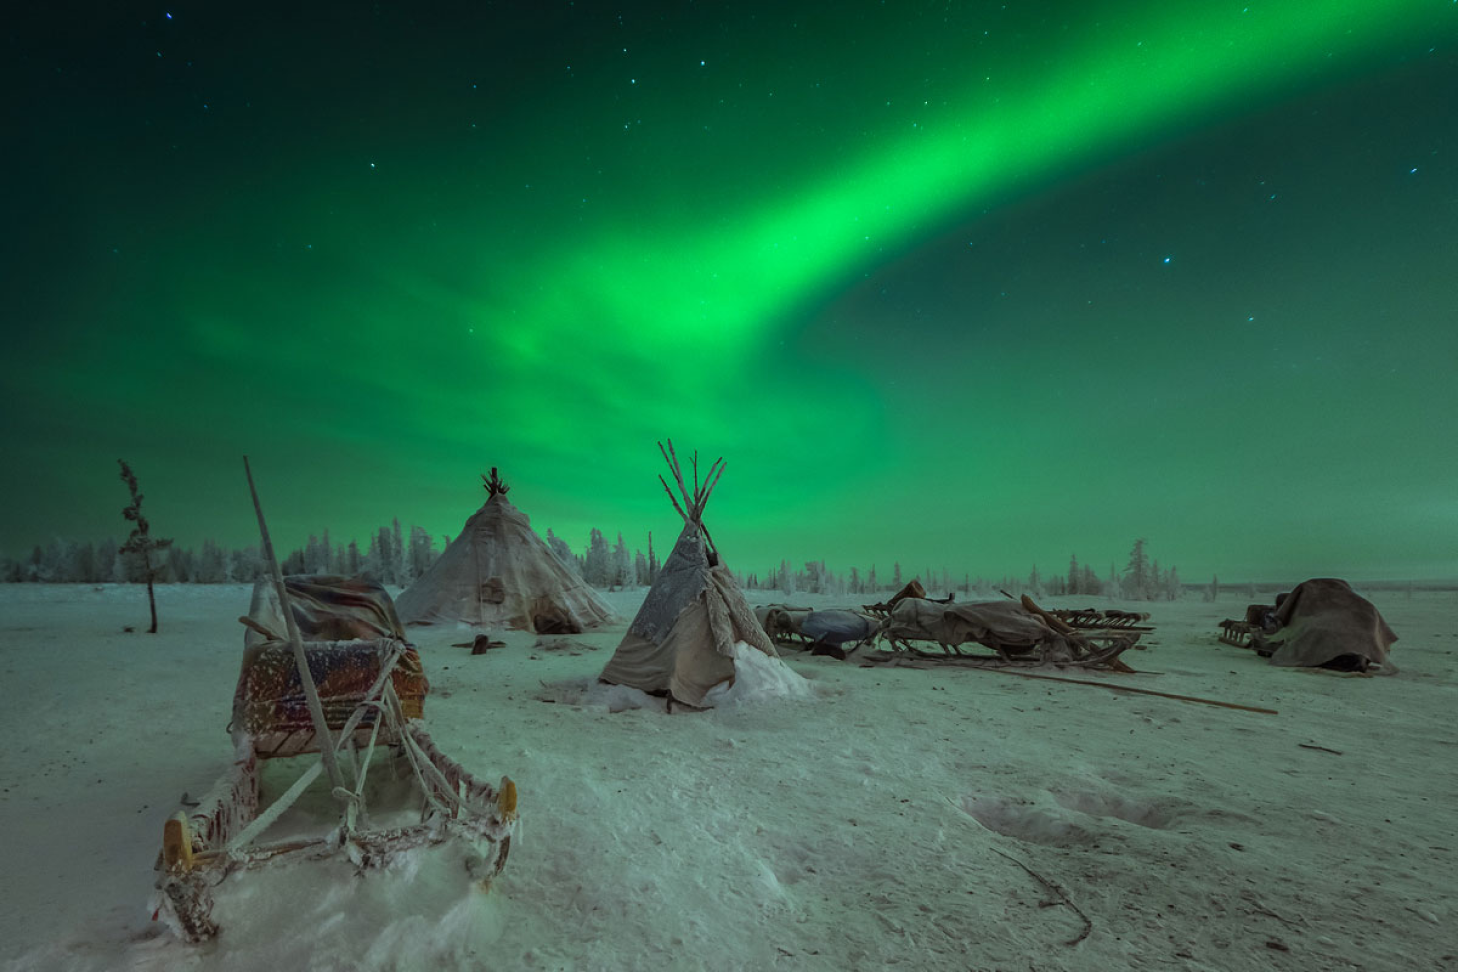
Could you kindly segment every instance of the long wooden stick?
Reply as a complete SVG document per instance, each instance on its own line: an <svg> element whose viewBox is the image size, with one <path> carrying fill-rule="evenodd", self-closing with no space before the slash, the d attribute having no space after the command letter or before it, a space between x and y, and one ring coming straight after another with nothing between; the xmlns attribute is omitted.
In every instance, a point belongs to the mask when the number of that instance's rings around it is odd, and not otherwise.
<svg viewBox="0 0 1458 972"><path fill-rule="evenodd" d="M267 527L247 457L244 457L245 470L260 530L264 556L268 564L301 681L316 734L319 739L322 756L332 787L337 788L343 785L326 719L314 680L308 666L307 658Z"/></svg>
<svg viewBox="0 0 1458 972"><path fill-rule="evenodd" d="M678 500L674 496L668 485L660 474L659 478L669 496L674 507L680 514L687 524L689 517L680 506Z"/></svg>
<svg viewBox="0 0 1458 972"><path fill-rule="evenodd" d="M1198 697L1180 695L1105 683L1080 680L1057 676L1040 675L997 668L986 668L981 670L1039 680L1046 680L1099 687L1118 692L1126 692L1210 705L1244 711L1266 714L1277 715L1278 710L1243 705Z"/></svg>

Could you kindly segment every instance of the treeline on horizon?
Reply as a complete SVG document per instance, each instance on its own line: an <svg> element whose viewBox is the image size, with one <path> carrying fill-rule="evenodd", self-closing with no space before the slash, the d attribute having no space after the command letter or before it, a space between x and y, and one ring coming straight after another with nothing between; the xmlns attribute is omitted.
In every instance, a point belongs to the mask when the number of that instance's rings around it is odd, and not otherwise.
<svg viewBox="0 0 1458 972"><path fill-rule="evenodd" d="M763 572L734 572L745 589L797 594L868 595L897 590L917 579L930 595L994 596L1003 591L1025 591L1035 595L1097 595L1140 600L1177 599L1187 588L1175 567L1166 568L1148 557L1145 539L1135 540L1122 570L1112 564L1104 575L1072 555L1067 571L1043 573L1035 565L1029 574L991 578L928 568L914 573L895 561L888 572L852 567L837 574L822 561L809 561L796 570L787 559ZM284 574L368 575L389 586L407 586L433 565L452 538L444 536L440 547L424 528L413 525L406 533L397 519L371 534L363 550L356 540L334 544L327 530L285 555L279 563ZM0 583L146 583L146 572L140 558L111 538L98 542L55 539L22 558L0 558ZM593 587L607 589L652 585L661 567L650 532L646 551L629 548L621 532L611 545L603 532L594 528L581 555L549 528L544 540L559 561ZM266 574L258 546L230 549L206 539L198 550L171 545L153 569L155 583L252 583ZM1219 593L1218 577L1200 588L1208 599Z"/></svg>

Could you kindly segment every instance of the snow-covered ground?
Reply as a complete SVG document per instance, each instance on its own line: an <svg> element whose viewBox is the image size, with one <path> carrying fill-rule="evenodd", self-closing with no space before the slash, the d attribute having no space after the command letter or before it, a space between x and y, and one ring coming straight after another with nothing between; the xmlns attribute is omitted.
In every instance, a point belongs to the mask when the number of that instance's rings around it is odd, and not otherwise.
<svg viewBox="0 0 1458 972"><path fill-rule="evenodd" d="M486 780L508 773L519 784L522 833L491 893L452 906L423 885L415 900L441 912L405 916L412 874L336 875L321 908L230 932L202 949L168 939L146 909L163 822L184 791L199 795L227 765L227 724L249 591L224 585L159 587L160 635L147 635L142 588L1 585L0 825L6 870L0 885L0 962L22 969L784 969L1211 970L1458 969L1458 594L1377 594L1374 599L1398 635L1395 677L1365 678L1272 668L1251 653L1215 642L1215 622L1242 613L1246 595L1151 605L1158 631L1126 659L1148 674L1074 676L1275 709L1275 716L970 670L883 669L788 653L787 662L813 684L808 697L736 702L706 713L666 713L592 684L627 624L565 640L506 633L507 648L476 657L450 643L468 639L461 630L416 629L432 688L426 719L441 747ZM627 619L645 594L639 589L607 595ZM1049 606L1108 603L1082 597Z"/></svg>

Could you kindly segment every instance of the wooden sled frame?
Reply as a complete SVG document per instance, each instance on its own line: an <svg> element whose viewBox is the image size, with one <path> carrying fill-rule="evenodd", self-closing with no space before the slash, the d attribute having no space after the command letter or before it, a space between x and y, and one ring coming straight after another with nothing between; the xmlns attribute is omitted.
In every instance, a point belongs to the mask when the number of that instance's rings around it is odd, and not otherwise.
<svg viewBox="0 0 1458 972"><path fill-rule="evenodd" d="M157 863L159 898L153 919L164 917L185 941L197 943L214 937L220 929L212 916L212 889L235 870L261 867L280 859L324 859L345 850L362 869L382 867L402 851L455 839L470 841L480 858L472 873L485 889L505 865L517 815L516 785L506 776L497 788L479 780L441 751L420 723L404 718L389 676L404 647L399 643L388 664L339 734L335 756L348 753L355 769L352 801L346 806L342 825L323 836L265 843L255 839L320 776L325 764L322 756L275 803L260 812L260 756L247 738L240 742L233 766L194 807L177 811L164 823L162 849ZM357 829L367 774L378 743L391 750L398 764L407 763L421 785L421 822L406 828ZM379 712L364 753L357 752L354 732L371 708ZM382 723L389 727L384 741L379 738Z"/></svg>
<svg viewBox="0 0 1458 972"><path fill-rule="evenodd" d="M1132 629L1123 626L1099 625L1089 628L1078 628L1054 612L1044 610L1025 594L1020 600L1026 610L1042 619L1054 633L1061 636L1073 651L1073 657L1052 657L1050 640L1031 645L981 644L995 652L994 657L967 654L958 646L937 642L943 651L939 654L916 647L913 642L926 639L895 637L880 631L857 645L856 649L868 646L878 638L891 646L892 652L877 652L863 657L874 664L887 662L896 657L896 652L907 652L924 659L984 667L1038 667L1051 665L1061 668L1104 668L1123 673L1134 673L1133 669L1118 657L1125 651L1136 646L1141 634L1153 628Z"/></svg>
<svg viewBox="0 0 1458 972"><path fill-rule="evenodd" d="M1123 672L1134 671L1118 657L1125 651L1135 646L1132 638L1118 633L1080 634L1066 637L1071 644L1083 646L1083 653L1070 658L1049 657L1049 643L1030 646L982 645L996 653L990 656L983 653L968 653L959 646L941 644L942 652L930 651L917 646L916 640L884 636L883 641L891 646L891 650L874 652L860 657L873 663L884 663L904 653L923 659L973 667L1036 667L1051 666L1061 668L1106 668Z"/></svg>

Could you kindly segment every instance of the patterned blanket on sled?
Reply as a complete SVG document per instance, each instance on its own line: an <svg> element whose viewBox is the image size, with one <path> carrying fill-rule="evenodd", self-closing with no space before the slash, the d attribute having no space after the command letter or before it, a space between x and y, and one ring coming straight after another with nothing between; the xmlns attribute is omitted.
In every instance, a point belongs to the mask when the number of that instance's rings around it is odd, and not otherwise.
<svg viewBox="0 0 1458 972"><path fill-rule="evenodd" d="M304 642L308 666L319 693L329 727L338 732L378 678L383 663L405 638L392 601L382 585L370 579L305 575L284 579L294 618ZM260 756L285 755L318 751L313 725L273 585L261 581L255 587L245 642L245 653L234 697L232 733L247 736ZM421 718L428 685L417 649L406 644L391 676L405 718ZM360 742L366 742L379 711L371 709L356 732Z"/></svg>

